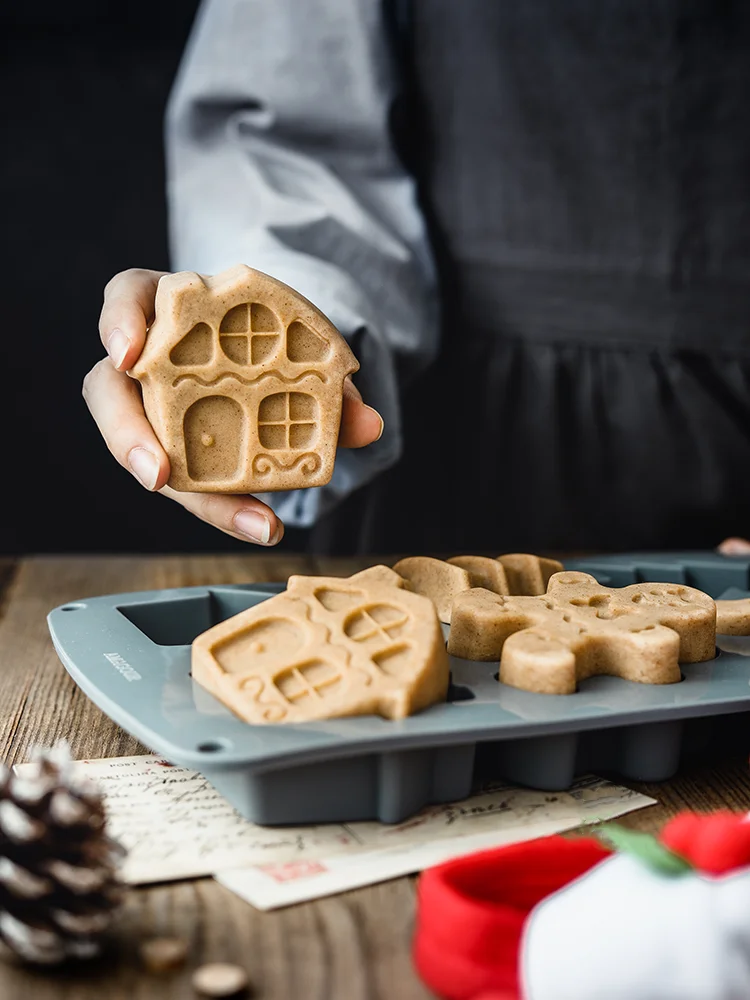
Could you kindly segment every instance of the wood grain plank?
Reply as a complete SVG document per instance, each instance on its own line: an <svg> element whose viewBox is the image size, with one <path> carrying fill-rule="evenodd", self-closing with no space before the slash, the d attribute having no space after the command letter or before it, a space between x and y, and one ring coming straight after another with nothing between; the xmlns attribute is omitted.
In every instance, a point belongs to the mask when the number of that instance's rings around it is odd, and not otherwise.
<svg viewBox="0 0 750 1000"><path fill-rule="evenodd" d="M238 556L37 558L22 561L6 594L6 608L0 624L0 756L13 763L25 758L33 744L49 745L62 737L69 739L75 757L116 756L144 752L145 748L109 720L77 688L59 662L48 635L45 616L52 608L75 600L102 594L215 583L232 583L285 580L291 572L311 572L311 561L303 556L251 555Z"/></svg>
<svg viewBox="0 0 750 1000"><path fill-rule="evenodd" d="M0 996L11 998L33 996L35 1000L153 1000L180 1000L191 997L190 979L193 969L207 961L225 961L242 965L249 972L255 1000L428 1000L433 995L423 987L412 970L409 950L414 899L413 880L400 880L280 911L259 913L213 881L199 880L131 892L102 962L48 972L29 969L12 959L0 964ZM180 936L189 943L189 960L183 969L163 977L147 973L141 966L137 946L150 937L163 934Z"/></svg>
<svg viewBox="0 0 750 1000"><path fill-rule="evenodd" d="M14 559L4 557L0 559L0 619L2 619L7 603L7 595L18 567L18 561Z"/></svg>
<svg viewBox="0 0 750 1000"><path fill-rule="evenodd" d="M102 962L47 972L29 969L11 959L0 963L0 997L57 1000L184 1000L193 996L190 981L191 970L207 961L234 961L248 969L257 1000L426 1000L431 996L414 975L409 953L414 907L415 878L405 878L267 914L256 911L212 880L196 880L131 891L113 934L109 951ZM313 559L276 552L249 555L38 559L0 565L0 607L5 593L5 614L0 610L0 753L12 761L24 759L32 743L51 744L59 735L69 738L76 756L111 756L140 752L143 748L114 725L79 692L57 660L48 637L45 615L54 606L96 594L164 587L286 579L292 573L347 575L373 561ZM746 757L735 756L715 766L692 766L668 783L631 785L661 800L658 805L622 818L629 827L653 831L680 808L750 810L750 773ZM138 943L155 935L182 936L191 946L186 968L164 977L146 973L138 959Z"/></svg>
<svg viewBox="0 0 750 1000"><path fill-rule="evenodd" d="M348 576L352 574L375 564L382 564L391 566L399 560L397 556L385 556L375 559L371 556L347 557L337 557L313 556L314 574L322 576Z"/></svg>
<svg viewBox="0 0 750 1000"><path fill-rule="evenodd" d="M658 832L667 820L681 810L707 812L722 809L738 812L750 812L750 770L746 753L740 757L732 757L712 766L699 766L684 770L671 780L661 783L626 783L631 787L658 800L658 805L629 814L618 821L631 828L653 833Z"/></svg>

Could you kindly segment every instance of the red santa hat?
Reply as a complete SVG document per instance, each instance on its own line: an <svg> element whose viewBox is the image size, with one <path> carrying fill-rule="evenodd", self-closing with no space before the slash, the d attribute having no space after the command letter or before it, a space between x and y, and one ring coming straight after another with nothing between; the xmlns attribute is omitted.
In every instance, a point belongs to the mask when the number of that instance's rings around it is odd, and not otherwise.
<svg viewBox="0 0 750 1000"><path fill-rule="evenodd" d="M659 839L619 828L607 828L608 839L623 850L616 853L597 839L554 836L459 858L423 873L419 883L414 958L418 972L429 987L445 1000L600 1000L604 997L652 1000L750 997L750 822L730 812L701 815L683 813L666 825Z"/></svg>

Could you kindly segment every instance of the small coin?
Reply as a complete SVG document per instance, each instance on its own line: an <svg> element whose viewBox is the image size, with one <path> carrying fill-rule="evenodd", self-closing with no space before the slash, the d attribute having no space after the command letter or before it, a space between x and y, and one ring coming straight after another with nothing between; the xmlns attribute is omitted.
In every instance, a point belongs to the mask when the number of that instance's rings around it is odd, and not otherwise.
<svg viewBox="0 0 750 1000"><path fill-rule="evenodd" d="M143 964L150 972L161 973L177 969L183 965L187 956L188 946L185 940L178 938L161 937L148 940L143 943L140 948L140 954Z"/></svg>
<svg viewBox="0 0 750 1000"><path fill-rule="evenodd" d="M248 976L244 969L236 965L225 963L213 963L199 967L195 972L192 979L192 985L196 992L204 996L216 998L233 997L241 991L245 990L248 984Z"/></svg>

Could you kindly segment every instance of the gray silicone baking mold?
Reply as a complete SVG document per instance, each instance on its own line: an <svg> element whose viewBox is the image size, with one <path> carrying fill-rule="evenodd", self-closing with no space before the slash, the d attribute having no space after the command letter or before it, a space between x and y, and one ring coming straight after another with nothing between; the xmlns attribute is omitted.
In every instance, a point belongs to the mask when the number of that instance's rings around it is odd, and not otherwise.
<svg viewBox="0 0 750 1000"><path fill-rule="evenodd" d="M281 585L254 584L195 587L95 597L52 610L47 621L60 659L79 686L107 715L146 745L175 763L200 771L247 818L266 825L362 820L401 821L428 803L457 801L470 794L478 747L485 771L530 787L561 791L585 771L603 770L640 780L664 780L676 772L682 751L689 748L702 718L750 711L750 638L719 637L716 659L683 667L683 682L664 686L640 684L609 677L590 678L572 695L541 695L514 689L496 681L497 664L452 659L449 701L399 722L366 716L302 724L252 726L242 722L190 678L190 643L200 632L280 591ZM628 555L566 561L566 568L588 571L606 585L619 586L644 581L685 583L717 596L750 597L750 560L703 553Z"/></svg>

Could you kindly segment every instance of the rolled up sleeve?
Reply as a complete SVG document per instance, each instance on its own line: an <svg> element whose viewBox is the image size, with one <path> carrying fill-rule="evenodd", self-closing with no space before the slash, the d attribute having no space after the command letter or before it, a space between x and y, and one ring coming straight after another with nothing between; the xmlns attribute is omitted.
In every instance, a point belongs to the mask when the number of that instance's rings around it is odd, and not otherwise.
<svg viewBox="0 0 750 1000"><path fill-rule="evenodd" d="M305 527L399 459L402 445L399 397L412 378L429 363L437 349L438 330L434 272L414 182L395 153L388 121L399 85L380 0L203 0L170 100L166 122L166 138L172 267L214 274L240 261L282 279L316 304L349 341L362 366L355 380L364 398L384 416L383 438L362 450L339 450L332 480L326 487L264 496L286 522Z"/></svg>

